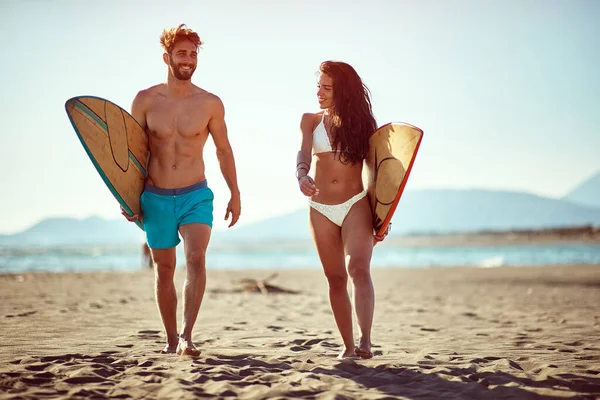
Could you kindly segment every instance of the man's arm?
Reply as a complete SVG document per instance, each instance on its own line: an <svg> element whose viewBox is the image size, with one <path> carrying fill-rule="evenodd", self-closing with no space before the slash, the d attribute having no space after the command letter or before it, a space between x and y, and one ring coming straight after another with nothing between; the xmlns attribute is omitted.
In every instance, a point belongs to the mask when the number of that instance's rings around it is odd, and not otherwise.
<svg viewBox="0 0 600 400"><path fill-rule="evenodd" d="M223 176L231 192L231 198L225 216L226 221L231 213L232 219L229 227L233 226L239 218L241 210L240 193L237 181L237 177L234 156L227 134L227 129L224 117L225 111L221 100L217 97L214 102L213 111L208 127L209 131L213 138L216 149L217 156Z"/></svg>
<svg viewBox="0 0 600 400"><path fill-rule="evenodd" d="M145 91L138 92L133 101L131 107L131 114L134 118L146 132L146 120L144 104ZM121 213L128 221L133 222L139 219L141 215L135 214L131 216L127 213L123 207L121 207Z"/></svg>
<svg viewBox="0 0 600 400"><path fill-rule="evenodd" d="M144 130L146 132L146 115L144 105L144 100L146 95L144 91L140 91L135 97L132 103L131 108L131 114Z"/></svg>
<svg viewBox="0 0 600 400"><path fill-rule="evenodd" d="M131 110L131 114L134 118L140 125L146 134L148 134L146 115L146 111L148 106L148 97L149 95L148 90L142 90L137 94L132 103ZM145 164L144 166L147 170L150 158L150 154L148 154L147 160L144 160Z"/></svg>

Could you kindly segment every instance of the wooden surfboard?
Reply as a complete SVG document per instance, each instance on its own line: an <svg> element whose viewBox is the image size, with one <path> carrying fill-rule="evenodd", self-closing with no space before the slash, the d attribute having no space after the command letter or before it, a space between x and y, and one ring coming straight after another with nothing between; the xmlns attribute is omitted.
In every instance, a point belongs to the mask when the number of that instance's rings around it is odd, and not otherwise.
<svg viewBox="0 0 600 400"><path fill-rule="evenodd" d="M127 111L115 104L105 99L91 96L77 96L66 101L65 106L67 114L76 133L97 171L115 198L130 216L136 214L141 215L140 198L147 174L146 167L148 156L148 139L146 133L139 124ZM135 223L143 230L143 221L140 219Z"/></svg>
<svg viewBox="0 0 600 400"><path fill-rule="evenodd" d="M390 225L393 216L401 197L409 176L423 136L423 131L417 127L404 123L389 123L379 128L370 138L370 147L368 155L365 161L364 177L373 216L373 226L375 239L379 241L383 239L385 233Z"/></svg>

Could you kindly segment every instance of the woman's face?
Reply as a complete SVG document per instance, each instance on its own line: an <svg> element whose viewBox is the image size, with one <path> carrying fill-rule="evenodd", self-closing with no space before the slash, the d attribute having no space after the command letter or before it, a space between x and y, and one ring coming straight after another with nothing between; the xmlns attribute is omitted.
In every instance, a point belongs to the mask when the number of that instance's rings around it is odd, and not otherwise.
<svg viewBox="0 0 600 400"><path fill-rule="evenodd" d="M317 86L318 87L317 96L320 108L325 109L331 108L333 105L333 82L332 78L325 74L320 73Z"/></svg>

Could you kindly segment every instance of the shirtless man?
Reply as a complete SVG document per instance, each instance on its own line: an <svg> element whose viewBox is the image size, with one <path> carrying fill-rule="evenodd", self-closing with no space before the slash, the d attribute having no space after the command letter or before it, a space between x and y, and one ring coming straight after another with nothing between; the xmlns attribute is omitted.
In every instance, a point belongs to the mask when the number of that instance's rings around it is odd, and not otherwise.
<svg viewBox="0 0 600 400"><path fill-rule="evenodd" d="M231 216L230 228L237 222L241 211L240 194L237 181L234 157L227 135L227 130L224 118L224 107L219 97L192 84L191 79L197 65L197 54L202 42L197 34L182 24L178 27L163 31L160 40L164 50L163 59L168 68L167 82L140 91L132 102L132 115L148 133L150 154L146 184L140 200L146 237L155 267L155 291L157 304L167 337L167 344L161 352L197 356L201 353L192 343L192 331L204 294L206 282L205 254L209 241L213 219L213 193L207 185L203 155L203 149L210 133L215 144L221 171L231 192L231 197L225 215L225 221ZM180 243L179 234L183 237L186 260L186 277L183 289L183 326L178 335L176 320L177 297L173 279L176 266L176 246ZM141 217L137 215L130 216L122 208L122 214L131 222Z"/></svg>

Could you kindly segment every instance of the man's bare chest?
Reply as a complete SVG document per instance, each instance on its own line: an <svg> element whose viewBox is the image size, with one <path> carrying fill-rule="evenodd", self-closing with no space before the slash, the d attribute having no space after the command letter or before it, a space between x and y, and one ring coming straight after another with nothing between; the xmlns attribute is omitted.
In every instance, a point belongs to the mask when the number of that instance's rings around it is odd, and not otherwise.
<svg viewBox="0 0 600 400"><path fill-rule="evenodd" d="M146 113L146 121L148 130L154 134L160 136L176 135L191 136L198 135L206 130L210 119L210 111L198 102L187 104L175 104L164 102L157 102L148 109Z"/></svg>

